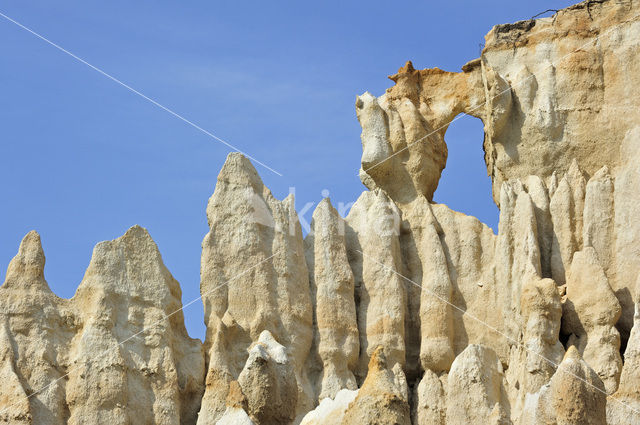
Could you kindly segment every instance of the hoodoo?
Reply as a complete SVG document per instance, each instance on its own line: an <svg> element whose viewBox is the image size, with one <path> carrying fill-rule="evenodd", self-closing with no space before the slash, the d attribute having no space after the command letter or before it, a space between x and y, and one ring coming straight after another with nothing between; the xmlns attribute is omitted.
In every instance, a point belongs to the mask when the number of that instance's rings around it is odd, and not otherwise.
<svg viewBox="0 0 640 425"><path fill-rule="evenodd" d="M116 240L99 243L74 298L61 300L50 291L44 276L45 257L37 232L26 234L0 288L0 424L256 424L374 424L459 425L471 423L506 424L640 424L640 96L640 5L639 1L590 0L559 11L552 17L495 26L486 36L482 56L467 63L459 73L435 69L416 70L410 61L389 78L395 84L379 97L364 92L354 104L362 130L361 180L367 189L343 218L326 198L314 212L311 232L304 237L291 196L278 201L264 184L249 160L237 152L228 155L206 209L209 230L202 243L201 287L207 330L204 344L187 336L181 311L181 288L163 263L158 249L146 230L136 225ZM478 220L432 201L448 157L445 136L449 122L460 113L471 114L484 122L484 157L500 219L497 234Z"/></svg>

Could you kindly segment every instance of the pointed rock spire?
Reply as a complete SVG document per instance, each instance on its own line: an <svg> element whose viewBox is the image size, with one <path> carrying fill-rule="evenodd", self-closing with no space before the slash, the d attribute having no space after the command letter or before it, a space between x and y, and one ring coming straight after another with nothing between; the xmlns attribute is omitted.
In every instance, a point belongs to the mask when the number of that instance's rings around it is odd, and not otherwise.
<svg viewBox="0 0 640 425"><path fill-rule="evenodd" d="M314 210L310 233L305 240L307 260L310 271L310 280L315 301L315 318L317 351L322 363L322 377L319 386L319 400L328 397L334 398L340 389L357 390L356 380L353 373L357 365L359 350L359 341L354 294L354 276L349 264L344 238L345 224L327 197Z"/></svg>
<svg viewBox="0 0 640 425"><path fill-rule="evenodd" d="M407 382L401 367L396 363L392 368L386 356L382 347L378 346L374 351L369 363L367 376L355 399L349 406L342 421L342 425L365 425L388 424L407 425L411 424Z"/></svg>
<svg viewBox="0 0 640 425"><path fill-rule="evenodd" d="M43 251L39 234L35 231L30 231L23 239L20 245L17 255L13 258L8 267L5 283L2 287L10 287L18 285L30 287L41 287L49 289L44 277L45 256Z"/></svg>

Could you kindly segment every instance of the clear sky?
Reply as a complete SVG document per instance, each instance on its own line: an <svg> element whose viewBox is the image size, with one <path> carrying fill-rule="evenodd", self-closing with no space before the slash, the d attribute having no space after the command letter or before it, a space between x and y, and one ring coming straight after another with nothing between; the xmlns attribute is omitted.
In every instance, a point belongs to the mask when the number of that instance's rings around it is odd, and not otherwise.
<svg viewBox="0 0 640 425"><path fill-rule="evenodd" d="M465 62L478 57L484 35L496 24L526 19L549 8L558 9L576 2L562 0L529 2L498 0L433 2L345 1L290 2L179 1L8 1L0 5L1 12L279 171L282 177L256 164L259 173L277 197L282 198L295 186L297 210L322 199L322 190L328 190L334 203L354 201L364 189L357 176L361 151L360 132L354 109L355 95L368 91L378 96L393 83L386 78L410 59L416 68L435 67L457 72ZM166 265L182 286L184 304L199 296L200 244L207 230L205 207L229 148L176 118L0 16L0 114L2 138L0 157L0 283L22 237L33 228L41 234L47 261L45 277L57 295L71 298L82 278L96 243L121 236L134 223L147 228L159 247ZM466 116L453 123L446 134L450 157L434 200L477 217L497 231L498 211L491 199L489 180L483 160L481 121ZM185 310L188 331L195 337L204 337L202 304L196 302ZM310 221L312 209L303 218Z"/></svg>

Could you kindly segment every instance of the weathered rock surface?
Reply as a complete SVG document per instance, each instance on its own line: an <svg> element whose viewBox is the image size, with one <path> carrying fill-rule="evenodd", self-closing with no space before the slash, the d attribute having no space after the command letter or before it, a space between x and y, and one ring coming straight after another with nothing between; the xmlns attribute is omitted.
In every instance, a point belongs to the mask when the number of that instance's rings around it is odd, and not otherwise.
<svg viewBox="0 0 640 425"><path fill-rule="evenodd" d="M622 361L620 355L620 336L614 326L620 316L621 309L618 301L610 286L593 248L588 247L583 250L575 253L567 282L567 299L564 306L563 326L567 334L573 334L570 342L575 344L585 360L598 374L602 380L608 393L613 393L617 388L622 366Z"/></svg>
<svg viewBox="0 0 640 425"><path fill-rule="evenodd" d="M521 412L527 409L526 402L527 396L537 393L543 386L549 382L563 358L565 350L558 338L560 333L562 309L560 297L555 282L550 279L533 279L523 286L521 298L521 307L523 328L522 333L522 343L512 347L511 355L509 361L509 368L506 372L511 408L514 412Z"/></svg>
<svg viewBox="0 0 640 425"><path fill-rule="evenodd" d="M627 336L632 326L633 309L632 294L634 277L640 271L639 238L637 196L631 193L639 183L637 173L640 108L638 97L628 95L629 88L640 86L640 62L636 40L640 35L639 14L636 2L599 1L583 2L558 12L553 17L496 26L487 34L481 58L467 63L461 73L446 72L437 68L416 70L410 62L390 77L396 84L378 99L367 93L357 99L356 108L361 125L363 150L361 180L369 189L381 188L398 204L407 204L421 195L431 200L447 157L445 135L449 122L461 112L481 118L485 127L484 147L488 173L492 177L494 201L501 207L502 186L506 182L519 179L524 185L531 176L536 176L546 188L552 225L547 220L543 196L536 203L539 230L543 231L541 249L543 277L551 277L562 286L574 252L582 249L584 236L600 254L611 285L622 304L623 312L619 325L621 332ZM587 180L593 180L588 199L585 186ZM582 216L586 213L589 227L584 228ZM601 189L606 192L598 195L594 191Z"/></svg>
<svg viewBox="0 0 640 425"><path fill-rule="evenodd" d="M406 283L399 274L402 264L399 238L400 228L400 212L388 196L381 191L363 193L352 207L346 220L347 224L346 237L347 251L354 271L356 296L358 303L358 312L357 317L360 340L360 359L356 373L362 382L367 373L370 357L378 347L382 347L387 360L392 364L397 363L405 365L405 351Z"/></svg>
<svg viewBox="0 0 640 425"><path fill-rule="evenodd" d="M297 385L293 367L288 358L284 347L276 342L270 332L266 330L261 333L258 340L249 351L249 357L238 378L239 389L245 397L248 414L258 423L287 423L293 421L296 415L297 393Z"/></svg>
<svg viewBox="0 0 640 425"><path fill-rule="evenodd" d="M606 394L604 386L596 373L584 361L575 347L571 346L567 351L562 362L558 367L551 381L534 394L527 394L527 400L519 422L524 425L535 424L566 425L572 424L601 425L606 425Z"/></svg>
<svg viewBox="0 0 640 425"><path fill-rule="evenodd" d="M412 423L418 425L444 425L446 422L446 379L448 375L444 374L440 377L432 371L427 369L419 383L413 392L412 409Z"/></svg>
<svg viewBox="0 0 640 425"><path fill-rule="evenodd" d="M318 399L334 398L341 389L357 390L357 385L354 373L358 364L359 352L359 339L354 292L354 276L348 260L344 236L346 224L327 198L320 203L313 214L310 233L305 239L305 247L312 291L315 301L315 342L322 369Z"/></svg>
<svg viewBox="0 0 640 425"><path fill-rule="evenodd" d="M199 424L215 423L225 410L225 402L230 382L238 378L248 358L248 349L265 330L270 332L278 343L285 347L295 375L298 389L296 414L301 415L312 409L315 397L304 367L312 344L312 307L308 271L305 259L302 234L293 203L293 196L279 202L264 185L249 160L239 154L230 154L219 176L215 191L206 208L210 231L204 238L201 271L201 284L207 329L206 347L208 367L202 410L198 420Z"/></svg>
<svg viewBox="0 0 640 425"><path fill-rule="evenodd" d="M118 239L98 244L76 295L67 301L52 294L44 277L45 259L37 232L26 235L0 289L0 424L306 424L394 424L453 425L472 423L505 424L624 424L640 422L640 287L640 99L640 4L636 1L589 0L558 12L553 17L496 26L489 32L481 58L468 62L460 73L432 69L416 70L410 62L391 77L395 85L377 98L367 92L356 99L356 113L362 128L361 180L367 188L343 219L326 198L315 208L311 232L304 239L292 197L276 200L245 156L235 153L228 156L207 207L209 230L202 243L201 288L207 331L204 344L188 337L182 320L180 287L163 264L160 253L145 229L135 226ZM501 215L497 233L474 218L431 202L448 155L445 134L450 121L462 112L483 120L485 160Z"/></svg>
<svg viewBox="0 0 640 425"><path fill-rule="evenodd" d="M9 423L21 422L40 424L118 424L141 423L173 424L183 422L195 422L203 390L204 360L201 342L188 338L181 311L181 292L178 284L165 267L156 246L145 229L135 226L118 239L98 244L84 278L75 296L69 300L60 299L51 292L44 278L45 259L38 234L32 231L25 237L16 256L10 264L5 282L0 289L0 336L2 359L1 371L9 385L0 389L0 417Z"/></svg>
<svg viewBox="0 0 640 425"><path fill-rule="evenodd" d="M358 394L358 390L341 389L336 395L334 399L328 398L329 397L322 399L317 407L306 415L301 422L300 425L340 425L349 406L354 400Z"/></svg>
<svg viewBox="0 0 640 425"><path fill-rule="evenodd" d="M640 376L640 295L637 291L635 299L636 307L634 319L634 324L624 355L624 364L620 378L620 383L616 392L607 400L607 423L613 425L623 424L640 423ZM640 290L640 275L637 282L636 288Z"/></svg>
<svg viewBox="0 0 640 425"><path fill-rule="evenodd" d="M354 401L350 404L345 413L342 421L342 425L367 425L388 424L407 425L411 424L407 382L403 371L397 362L392 366L384 353L384 349L379 346L371 355L368 374Z"/></svg>
<svg viewBox="0 0 640 425"><path fill-rule="evenodd" d="M447 408L446 413L447 423L476 423L505 424L509 423L510 408L506 391L502 366L496 354L491 349L478 345L470 345L455 359L447 380Z"/></svg>

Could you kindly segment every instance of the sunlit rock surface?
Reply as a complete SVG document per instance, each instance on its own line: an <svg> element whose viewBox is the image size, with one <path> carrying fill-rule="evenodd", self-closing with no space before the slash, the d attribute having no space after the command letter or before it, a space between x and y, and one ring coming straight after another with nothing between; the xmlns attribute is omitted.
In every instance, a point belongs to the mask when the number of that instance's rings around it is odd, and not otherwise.
<svg viewBox="0 0 640 425"><path fill-rule="evenodd" d="M316 208L310 233L303 235L292 196L278 201L264 184L248 159L236 152L228 155L206 209L209 229L202 242L201 291L207 329L205 342L189 338L184 326L180 291L146 229L134 226L118 239L98 244L74 298L64 300L51 293L44 276L45 258L37 232L27 234L10 264L0 296L0 424L342 424L627 424L640 422L640 336L638 311L640 264L640 68L640 5L635 1L598 0L579 3L548 18L495 26L487 35L481 57L467 63L459 73L435 69L418 70L409 62L390 78L396 83L382 95L361 94L355 105L362 132L361 180L367 188L343 218L326 198ZM492 230L478 220L431 201L448 156L445 135L449 122L462 112L483 120L485 160L500 213L499 227Z"/></svg>

